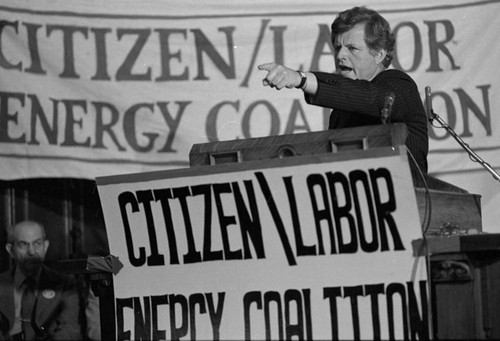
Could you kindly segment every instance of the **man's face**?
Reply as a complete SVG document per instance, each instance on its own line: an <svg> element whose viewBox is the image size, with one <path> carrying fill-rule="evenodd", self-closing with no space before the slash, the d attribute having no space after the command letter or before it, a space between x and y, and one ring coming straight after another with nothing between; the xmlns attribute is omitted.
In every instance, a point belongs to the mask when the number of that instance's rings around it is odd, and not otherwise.
<svg viewBox="0 0 500 341"><path fill-rule="evenodd" d="M41 228L37 225L32 223L21 223L16 225L14 233L14 243L6 245L7 250L11 256L25 275L34 275L41 266L46 254L49 244L48 240L44 240Z"/></svg>
<svg viewBox="0 0 500 341"><path fill-rule="evenodd" d="M381 63L385 55L385 49L379 52L371 51L366 44L365 39L364 24L358 24L348 31L340 34L335 37L334 42L335 60L337 72L343 76L350 79L371 80L377 74L384 69Z"/></svg>

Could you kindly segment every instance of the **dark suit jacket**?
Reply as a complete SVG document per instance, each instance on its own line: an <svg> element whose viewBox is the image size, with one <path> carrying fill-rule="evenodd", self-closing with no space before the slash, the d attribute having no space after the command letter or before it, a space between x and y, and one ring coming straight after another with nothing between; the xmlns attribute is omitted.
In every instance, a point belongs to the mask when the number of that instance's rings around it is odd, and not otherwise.
<svg viewBox="0 0 500 341"><path fill-rule="evenodd" d="M39 281L38 295L36 306L35 317L36 325L43 329L43 334L47 335L50 340L81 340L82 338L79 322L79 298L77 293L70 278L62 275L44 266ZM15 312L13 290L13 270L0 274L0 340L9 340L9 331L13 324L15 316Z"/></svg>
<svg viewBox="0 0 500 341"><path fill-rule="evenodd" d="M381 124L381 112L384 107L386 98L392 91L395 96L390 118L392 123L401 122L406 124L408 128L408 136L405 145L416 160L416 166L409 156L410 164L414 178L418 176L417 165L425 175L427 171L428 137L428 125L427 118L417 86L411 77L402 71L392 69L383 71L370 81L362 80L352 80L337 74L314 72L318 80L318 90L316 96L306 96L306 101L311 104L333 109L330 118L329 128L332 129Z"/></svg>

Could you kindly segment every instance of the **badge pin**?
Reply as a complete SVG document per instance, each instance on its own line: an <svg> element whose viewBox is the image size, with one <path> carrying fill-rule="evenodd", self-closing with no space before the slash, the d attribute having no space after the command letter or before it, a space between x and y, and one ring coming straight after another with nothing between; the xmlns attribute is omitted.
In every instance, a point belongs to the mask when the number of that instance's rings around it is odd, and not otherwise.
<svg viewBox="0 0 500 341"><path fill-rule="evenodd" d="M47 299L51 299L55 297L55 291L51 289L45 289L47 290L43 290L42 295L43 297Z"/></svg>

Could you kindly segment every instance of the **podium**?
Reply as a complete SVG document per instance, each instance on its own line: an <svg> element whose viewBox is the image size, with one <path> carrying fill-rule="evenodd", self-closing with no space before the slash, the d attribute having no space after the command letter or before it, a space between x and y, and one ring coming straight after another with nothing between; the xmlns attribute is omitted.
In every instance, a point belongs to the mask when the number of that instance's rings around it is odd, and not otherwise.
<svg viewBox="0 0 500 341"><path fill-rule="evenodd" d="M416 266L411 247L412 241L420 237L419 216L402 136L391 125L378 134L370 134L371 127L356 137L344 131L341 141L330 131L317 133L315 156L310 154L310 135L269 137L276 140L274 144L259 140L222 142L219 155L192 155L219 162L211 167L209 162L188 168L110 176L97 179L111 250L125 265L114 278L116 333L126 340L130 334L137 339L150 339L152 335L165 335L161 339L176 339L196 333L205 339L257 340L268 339L316 339L405 338L411 334L423 339L428 338L430 322L427 295L427 277L422 258ZM262 151L249 161L247 154L255 150L258 143ZM234 150L234 143L251 146ZM267 159L257 156L267 151ZM395 146L377 148L376 144ZM194 146L211 149L210 145Z"/></svg>

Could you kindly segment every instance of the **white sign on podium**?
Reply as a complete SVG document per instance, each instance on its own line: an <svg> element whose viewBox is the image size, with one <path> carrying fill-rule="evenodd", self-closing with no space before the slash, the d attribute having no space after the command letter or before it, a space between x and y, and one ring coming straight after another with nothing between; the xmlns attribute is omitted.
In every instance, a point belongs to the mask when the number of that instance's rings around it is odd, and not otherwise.
<svg viewBox="0 0 500 341"><path fill-rule="evenodd" d="M355 151L351 153L293 157L289 158L104 177L97 179L111 251L125 266L114 278L116 339L229 340L295 339L396 339L429 338L429 314L427 280L424 260L413 256L411 242L422 235L415 194L405 149L398 147Z"/></svg>

